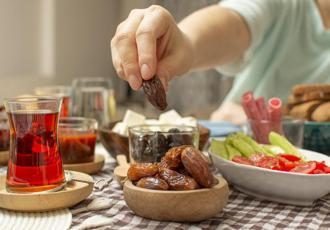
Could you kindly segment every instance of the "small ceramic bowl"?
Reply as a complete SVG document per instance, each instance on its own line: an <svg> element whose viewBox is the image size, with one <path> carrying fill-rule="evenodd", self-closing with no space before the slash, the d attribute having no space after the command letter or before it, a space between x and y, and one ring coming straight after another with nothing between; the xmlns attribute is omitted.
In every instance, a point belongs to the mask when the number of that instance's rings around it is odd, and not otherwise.
<svg viewBox="0 0 330 230"><path fill-rule="evenodd" d="M129 159L129 143L128 136L125 136L112 131L112 129L117 122L120 122L118 121L114 122L112 122L108 124L101 126L98 130L99 137L101 142L111 156L116 159L117 154L122 154L126 155L127 159ZM199 139L199 150L203 150L206 145L207 145L210 134L210 130L201 125L198 125Z"/></svg>
<svg viewBox="0 0 330 230"><path fill-rule="evenodd" d="M304 131L304 149L307 149L315 151L326 154L326 155L330 156L330 122L313 122L307 121L309 122L305 122Z"/></svg>
<svg viewBox="0 0 330 230"><path fill-rule="evenodd" d="M154 190L137 187L129 180L125 182L123 190L124 190L124 198L126 203L134 213L140 216L154 220L165 221L193 222L205 220L214 216L219 213L224 208L228 201L229 191L227 182L221 177L217 177L218 180L218 184L211 188L207 189L200 189L185 191L166 191Z"/></svg>
<svg viewBox="0 0 330 230"><path fill-rule="evenodd" d="M312 205L314 201L330 193L330 174L315 174L313 175L278 171L252 166L240 164L222 158L216 155L211 153L211 156L215 166L229 183L233 184L236 188L242 192L260 199L273 201L292 205L307 206ZM316 152L305 150L299 150L305 156L307 160L325 161L326 165L330 165L330 158L322 154Z"/></svg>

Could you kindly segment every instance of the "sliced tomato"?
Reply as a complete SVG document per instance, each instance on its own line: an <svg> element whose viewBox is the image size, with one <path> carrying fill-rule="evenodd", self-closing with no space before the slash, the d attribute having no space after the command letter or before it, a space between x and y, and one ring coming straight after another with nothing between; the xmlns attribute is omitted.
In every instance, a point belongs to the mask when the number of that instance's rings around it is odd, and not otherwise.
<svg viewBox="0 0 330 230"><path fill-rule="evenodd" d="M289 161L294 162L299 161L302 159L294 155L290 154L279 154L278 156L282 157Z"/></svg>
<svg viewBox="0 0 330 230"><path fill-rule="evenodd" d="M280 168L279 163L279 159L271 156L266 156L262 157L259 161L254 164L259 167L271 169L276 168Z"/></svg>
<svg viewBox="0 0 330 230"><path fill-rule="evenodd" d="M316 168L323 171L326 166L325 162L323 161L321 162L316 162Z"/></svg>
<svg viewBox="0 0 330 230"><path fill-rule="evenodd" d="M316 164L317 165L315 161L311 161L304 163L300 163L292 169L291 168L290 172L294 172L308 174L312 173L316 168Z"/></svg>
<svg viewBox="0 0 330 230"><path fill-rule="evenodd" d="M252 154L249 158L253 163L257 163L267 155L260 153L255 153L257 154Z"/></svg>
<svg viewBox="0 0 330 230"><path fill-rule="evenodd" d="M232 160L233 161L240 164L251 165L253 165L253 162L248 158L240 156L234 156Z"/></svg>
<svg viewBox="0 0 330 230"><path fill-rule="evenodd" d="M325 166L323 170L325 173L330 174L330 167L326 166Z"/></svg>
<svg viewBox="0 0 330 230"><path fill-rule="evenodd" d="M279 165L282 171L289 171L294 168L297 164L294 162L290 161L283 157L278 157L279 161Z"/></svg>
<svg viewBox="0 0 330 230"><path fill-rule="evenodd" d="M314 169L316 170L313 170L311 174L325 174L325 172L324 171L319 169Z"/></svg>

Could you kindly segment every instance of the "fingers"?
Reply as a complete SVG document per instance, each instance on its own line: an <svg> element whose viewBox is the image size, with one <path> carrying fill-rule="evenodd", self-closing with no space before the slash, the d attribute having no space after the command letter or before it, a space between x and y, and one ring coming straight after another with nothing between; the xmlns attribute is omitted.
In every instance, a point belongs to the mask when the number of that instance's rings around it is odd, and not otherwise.
<svg viewBox="0 0 330 230"><path fill-rule="evenodd" d="M126 80L125 74L123 68L121 64L119 55L115 47L112 47L111 50L112 59L113 65L117 73L117 74L121 79Z"/></svg>
<svg viewBox="0 0 330 230"><path fill-rule="evenodd" d="M136 34L136 44L138 52L139 63L141 71L142 78L146 80L151 79L155 75L157 66L157 42L158 38L162 37L168 30L170 21L172 20L170 15L167 11L162 8L158 6L152 6L147 9L143 19L137 29Z"/></svg>
<svg viewBox="0 0 330 230"><path fill-rule="evenodd" d="M142 85L142 79L146 80L150 79L156 74L159 76L166 90L168 87L168 82L170 78L180 72L181 63L176 61L182 61L182 56L184 45L181 53L178 47L183 47L177 42L173 42L173 38L180 37L179 31L170 13L164 9L158 6L152 6L144 10L133 10L125 21L121 23L118 27L115 35L111 42L113 64L119 77L129 82L131 88L138 90Z"/></svg>
<svg viewBox="0 0 330 230"><path fill-rule="evenodd" d="M113 63L118 75L122 78L128 81L132 89L136 90L140 88L142 84L142 80L138 60L138 56L135 39L135 34L138 27L143 17L143 10L133 10L125 21L118 26L116 34L111 43Z"/></svg>

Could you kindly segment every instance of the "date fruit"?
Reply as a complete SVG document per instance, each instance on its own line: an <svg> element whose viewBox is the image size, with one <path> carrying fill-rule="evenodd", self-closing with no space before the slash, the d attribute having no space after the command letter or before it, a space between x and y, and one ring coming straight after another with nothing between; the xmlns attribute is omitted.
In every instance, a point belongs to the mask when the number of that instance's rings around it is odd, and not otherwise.
<svg viewBox="0 0 330 230"><path fill-rule="evenodd" d="M141 178L137 183L136 186L143 188L157 190L168 190L169 188L169 186L165 180L159 178L151 177L143 177L145 178Z"/></svg>
<svg viewBox="0 0 330 230"><path fill-rule="evenodd" d="M167 182L171 190L191 190L199 188L199 187L196 181L192 178L188 176L184 175L181 174L173 170L166 168L161 168L159 174L161 178Z"/></svg>
<svg viewBox="0 0 330 230"><path fill-rule="evenodd" d="M155 107L160 110L165 110L167 106L166 95L165 89L164 88L158 76L154 76L152 79L148 80L143 80L142 87L143 85L143 90L150 103Z"/></svg>
<svg viewBox="0 0 330 230"><path fill-rule="evenodd" d="M149 163L135 163L137 164L132 164L128 170L127 175L128 179L132 181L137 181L142 178L145 177L149 177L154 175L158 173L158 168L157 164Z"/></svg>
<svg viewBox="0 0 330 230"><path fill-rule="evenodd" d="M202 187L209 188L213 186L214 179L212 174L208 166L208 164L204 159L201 152L198 150L192 147L186 147L181 154L181 159L183 164L185 168L188 172Z"/></svg>
<svg viewBox="0 0 330 230"><path fill-rule="evenodd" d="M168 150L165 155L162 159L159 165L159 167L174 169L178 168L181 164L181 154L184 149L189 146L180 146L178 147L174 147Z"/></svg>

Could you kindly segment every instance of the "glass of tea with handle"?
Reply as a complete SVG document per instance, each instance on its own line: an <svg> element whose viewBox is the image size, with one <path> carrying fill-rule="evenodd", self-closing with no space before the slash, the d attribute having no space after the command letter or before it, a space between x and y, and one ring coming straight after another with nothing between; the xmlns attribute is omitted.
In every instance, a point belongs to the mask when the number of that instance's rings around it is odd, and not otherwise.
<svg viewBox="0 0 330 230"><path fill-rule="evenodd" d="M23 98L13 98L5 100L5 108L8 115L10 127L10 154L8 163L7 178L6 183L8 191L15 192L32 192L55 191L63 187L65 180L58 143L58 121L61 104L62 99L57 97L25 97Z"/></svg>

